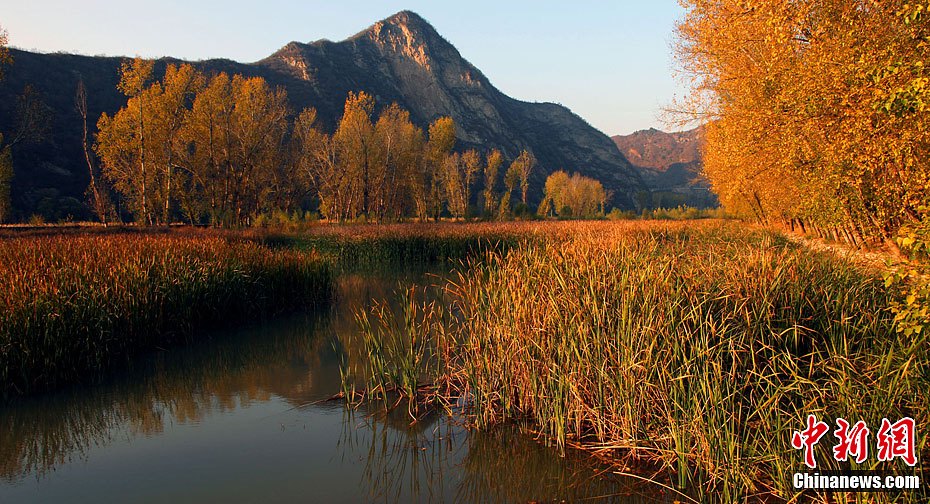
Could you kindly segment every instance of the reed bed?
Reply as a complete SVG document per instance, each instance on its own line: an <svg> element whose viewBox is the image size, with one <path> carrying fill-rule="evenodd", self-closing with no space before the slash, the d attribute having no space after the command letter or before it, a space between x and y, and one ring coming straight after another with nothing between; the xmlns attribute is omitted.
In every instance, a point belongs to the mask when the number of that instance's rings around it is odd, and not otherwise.
<svg viewBox="0 0 930 504"><path fill-rule="evenodd" d="M791 486L790 475L801 468L802 455L791 447L791 435L811 412L828 422L838 417L880 425L882 418L914 417L918 426L927 425L930 358L927 336L903 337L895 332L888 307L894 296L885 289L880 272L793 244L779 234L716 222L696 224L624 223L576 223L572 233L556 233L534 246L487 254L447 285L450 304L446 337L458 342L438 381L456 384L455 394L468 400L468 416L478 429L517 420L556 445L582 445L621 464L658 465L666 482L704 502L828 499L817 495L797 496ZM833 495L838 500L918 501L917 494ZM818 470L839 469L828 441L818 445ZM927 433L919 428L917 449L927 461ZM880 468L873 455L865 468Z"/></svg>
<svg viewBox="0 0 930 504"><path fill-rule="evenodd" d="M330 265L313 253L290 250L273 250L255 241L214 233L165 233L161 234L101 234L17 237L0 240L0 382L3 394L20 394L47 389L83 378L141 350L189 337L194 329L241 320L279 310L323 302L330 297L333 275Z"/></svg>
<svg viewBox="0 0 930 504"><path fill-rule="evenodd" d="M543 226L537 223L428 223L424 224L357 225L318 226L301 235L284 235L276 238L291 246L301 246L315 250L344 268L356 270L389 267L420 267L444 264L457 264L464 260L480 257L489 252L501 253L511 248L525 245L535 236L543 234ZM567 226L554 225L551 229L558 227L568 230Z"/></svg>

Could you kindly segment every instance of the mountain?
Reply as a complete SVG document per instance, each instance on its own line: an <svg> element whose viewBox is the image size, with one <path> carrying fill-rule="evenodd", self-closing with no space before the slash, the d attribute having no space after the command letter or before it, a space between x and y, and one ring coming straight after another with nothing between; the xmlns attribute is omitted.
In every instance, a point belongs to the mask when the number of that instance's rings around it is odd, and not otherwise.
<svg viewBox="0 0 930 504"><path fill-rule="evenodd" d="M286 88L292 112L315 106L324 127L332 129L340 117L345 99L349 91L365 91L375 97L379 108L395 102L410 111L413 121L424 127L438 117L450 115L457 124L458 148L501 149L509 160L515 158L524 147L539 161L530 181L530 203L539 202L546 176L557 169L573 170L601 181L613 194L613 204L623 208L635 208L635 195L646 188L641 176L611 142L609 138L563 106L550 103L528 103L511 98L497 89L424 19L412 12L402 11L343 41L291 42L267 58L248 64L224 60L191 62L204 73L222 72L264 77L271 85ZM14 208L21 219L38 212L53 220L68 215L87 216L82 203L88 177L81 147L81 121L73 106L78 77L83 78L87 90L91 130L102 112L114 113L126 100L115 90L121 58L35 53L11 49L14 61L0 85L0 130L6 134L15 128L15 99L27 84L33 86L51 109L51 131L43 143L17 145L14 154ZM180 61L166 57L156 63L156 76L169 64Z"/></svg>
<svg viewBox="0 0 930 504"><path fill-rule="evenodd" d="M699 127L688 131L668 133L655 129L641 130L629 135L613 135L612 139L619 150L635 167L651 192L651 202L641 202L644 206L663 207L677 206L682 204L699 207L711 207L717 204L715 196L711 193L709 184L701 173L701 144L703 140L703 128Z"/></svg>

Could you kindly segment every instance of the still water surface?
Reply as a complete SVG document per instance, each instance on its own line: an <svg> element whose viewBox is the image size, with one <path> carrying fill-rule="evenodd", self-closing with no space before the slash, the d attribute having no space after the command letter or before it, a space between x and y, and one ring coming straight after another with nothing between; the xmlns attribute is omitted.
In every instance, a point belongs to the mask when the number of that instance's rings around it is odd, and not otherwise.
<svg viewBox="0 0 930 504"><path fill-rule="evenodd" d="M563 456L513 428L500 428L487 432L468 431L454 420L437 415L412 425L404 407L387 416L363 410L348 413L340 401L324 401L340 391L339 364L356 328L354 311L392 296L405 285L427 282L429 277L418 273L343 275L332 308L311 314L294 315L231 330L203 334L194 345L162 351L132 362L103 382L0 405L0 502L512 502L580 500L632 503L673 501L659 489L617 476L581 454L570 452Z"/></svg>

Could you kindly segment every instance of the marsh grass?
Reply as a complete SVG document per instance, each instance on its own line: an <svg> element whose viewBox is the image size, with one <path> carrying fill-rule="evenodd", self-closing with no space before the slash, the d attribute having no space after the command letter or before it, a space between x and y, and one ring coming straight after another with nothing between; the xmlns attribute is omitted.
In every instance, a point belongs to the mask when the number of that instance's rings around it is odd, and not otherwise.
<svg viewBox="0 0 930 504"><path fill-rule="evenodd" d="M499 224L495 223L442 223L436 224L354 225L328 226L318 226L303 234L270 236L266 239L302 248L311 249L330 259L344 270L377 270L387 267L434 267L438 265L454 265L471 258L479 257L490 251L499 253L524 244L533 234L534 227L520 223Z"/></svg>
<svg viewBox="0 0 930 504"><path fill-rule="evenodd" d="M154 235L121 234L14 237L0 240L0 383L5 394L22 394L80 380L139 351L187 338L194 329L240 321L291 307L308 306L328 300L332 285L331 267L313 253L284 250L272 250L252 240L197 233L188 235L171 233Z"/></svg>
<svg viewBox="0 0 930 504"><path fill-rule="evenodd" d="M554 445L582 445L619 463L651 463L665 469L666 481L702 501L731 502L749 499L798 499L787 478L801 466L801 454L790 447L790 437L810 412L830 423L837 417L865 421L875 429L883 418L914 417L918 425L927 425L930 362L927 337L903 337L895 332L888 307L894 296L885 289L880 273L824 253L797 246L774 232L748 230L738 225L714 222L682 224L636 223L577 223L570 233L559 231L529 247L516 247L502 253L488 252L446 286L456 317L445 317L447 340L455 343L439 379L453 384L454 394L468 399L468 418L479 429L513 421L524 423ZM845 500L918 500L915 494L867 494L831 497ZM819 470L842 469L832 458L830 440L818 445ZM927 429L918 429L917 450L927 459ZM364 328L372 338L386 338L370 321ZM421 335L408 327L394 336ZM809 494L800 500L828 498ZM873 462L868 468L891 469Z"/></svg>
<svg viewBox="0 0 930 504"><path fill-rule="evenodd" d="M356 335L358 340L347 347L350 353L342 366L343 395L355 406L372 401L380 401L391 410L402 404L406 406L412 419L417 419L423 407L442 406L448 409L453 397L449 376L454 344L447 329L451 325L448 320L449 315L437 294L435 286L413 286L397 292L396 298L400 301L400 307L384 302L376 302L370 309L357 311L356 317L360 330Z"/></svg>

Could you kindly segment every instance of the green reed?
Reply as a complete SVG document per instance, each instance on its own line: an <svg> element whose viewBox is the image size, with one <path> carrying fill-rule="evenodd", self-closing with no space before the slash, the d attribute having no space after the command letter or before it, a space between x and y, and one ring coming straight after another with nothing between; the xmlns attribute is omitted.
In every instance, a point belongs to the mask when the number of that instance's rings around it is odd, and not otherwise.
<svg viewBox="0 0 930 504"><path fill-rule="evenodd" d="M438 378L449 375L448 363L451 359L453 343L447 330L449 324L446 310L438 299L428 299L430 287L419 288L414 286L397 295L401 305L397 307L385 302L377 303L368 310L360 310L355 314L359 325L358 342L348 349L361 355L348 355L342 366L343 394L352 402L359 403L373 400L382 401L387 405L405 403L412 417L416 418L422 404L441 404L450 396L448 382ZM361 379L362 387L356 386Z"/></svg>

